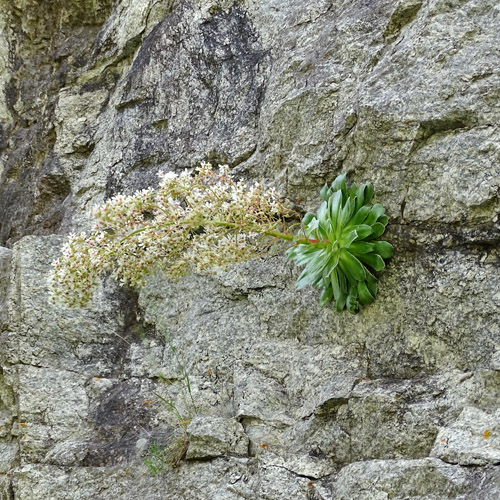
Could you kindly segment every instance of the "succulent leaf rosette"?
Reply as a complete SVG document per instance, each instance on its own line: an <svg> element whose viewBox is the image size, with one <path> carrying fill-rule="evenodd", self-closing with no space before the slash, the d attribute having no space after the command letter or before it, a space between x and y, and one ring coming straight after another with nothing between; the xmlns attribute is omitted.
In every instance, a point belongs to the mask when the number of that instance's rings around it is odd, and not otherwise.
<svg viewBox="0 0 500 500"><path fill-rule="evenodd" d="M384 259L390 258L394 252L392 245L385 241L376 241L384 232L388 219L381 204L370 205L374 190L371 184L354 185L346 186L345 174L341 174L329 187L325 184L320 193L322 203L316 214L308 213L302 218L301 233L296 245L287 251L287 256L299 266L306 265L297 281L296 288L300 289L309 285L322 290L320 304L324 306L334 299L337 311L342 311L345 307L353 314L363 305L371 303L375 298L377 291L377 279L370 270L379 271L385 267Z"/></svg>

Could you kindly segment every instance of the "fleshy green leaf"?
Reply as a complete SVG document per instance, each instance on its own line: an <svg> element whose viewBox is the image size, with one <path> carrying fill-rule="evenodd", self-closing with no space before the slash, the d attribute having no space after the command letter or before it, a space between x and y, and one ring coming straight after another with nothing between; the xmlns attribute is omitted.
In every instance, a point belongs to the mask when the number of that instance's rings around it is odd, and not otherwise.
<svg viewBox="0 0 500 500"><path fill-rule="evenodd" d="M346 235L341 237L339 241L340 246L345 248L349 248L351 246L352 242L358 238L358 234L356 230L352 230L347 234Z"/></svg>
<svg viewBox="0 0 500 500"><path fill-rule="evenodd" d="M298 247L296 246L292 246L294 247L291 247L285 251L285 254L289 259L294 260L296 256L297 249Z"/></svg>
<svg viewBox="0 0 500 500"><path fill-rule="evenodd" d="M327 286L323 291L320 297L320 306L323 307L326 305L332 300L333 296L333 290L331 286Z"/></svg>
<svg viewBox="0 0 500 500"><path fill-rule="evenodd" d="M330 257L324 269L324 273L329 276L334 270L337 266L339 261L339 252L333 252L335 253L331 253Z"/></svg>
<svg viewBox="0 0 500 500"><path fill-rule="evenodd" d="M350 186L347 191L348 196L353 199L356 197L358 189L356 185L354 185L354 184Z"/></svg>
<svg viewBox="0 0 500 500"><path fill-rule="evenodd" d="M370 212L364 222L365 224L370 225L374 224L377 220L379 217L384 215L385 209L381 204L376 204L371 208Z"/></svg>
<svg viewBox="0 0 500 500"><path fill-rule="evenodd" d="M317 270L314 275L314 279L312 280L311 285L314 288L322 288L328 285L329 284L324 281L323 274L323 270Z"/></svg>
<svg viewBox="0 0 500 500"><path fill-rule="evenodd" d="M336 229L339 222L339 215L341 211L342 205L342 193L338 190L331 198L330 208L329 206L330 214L330 221L332 228L332 232L336 233Z"/></svg>
<svg viewBox="0 0 500 500"><path fill-rule="evenodd" d="M342 293L336 300L336 309L339 313L340 312L344 309L346 303L347 295L348 294Z"/></svg>
<svg viewBox="0 0 500 500"><path fill-rule="evenodd" d="M385 267L384 258L389 258L395 252L391 244L374 240L384 233L388 219L381 204L370 205L373 194L373 185L365 184L358 187L354 184L347 186L344 174L338 176L329 188L326 184L321 190L322 203L316 214L307 212L302 219L301 242L287 251L287 256L299 266L305 266L300 275L296 285L299 289L309 285L321 289L320 303L322 307L335 298L335 307L339 312L346 307L352 313L356 312L360 306L372 302L377 292L377 279L368 269L380 270Z"/></svg>
<svg viewBox="0 0 500 500"><path fill-rule="evenodd" d="M368 205L373 197L374 191L373 185L370 183L366 185L364 199L364 205Z"/></svg>
<svg viewBox="0 0 500 500"><path fill-rule="evenodd" d="M298 279L296 283L296 289L299 290L305 287L310 284L311 280L311 277L307 270L308 269L304 269Z"/></svg>
<svg viewBox="0 0 500 500"><path fill-rule="evenodd" d="M337 228L341 228L345 227L351 218L354 212L355 206L355 200L349 198L346 202L342 210Z"/></svg>
<svg viewBox="0 0 500 500"><path fill-rule="evenodd" d="M383 234L385 230L385 226L383 224L376 222L378 223L373 224L372 226L373 232L370 236L371 239L373 239L377 238Z"/></svg>
<svg viewBox="0 0 500 500"><path fill-rule="evenodd" d="M378 281L376 277L371 274L367 269L366 271L366 279L365 281L369 290L373 297L375 297L377 293L377 283Z"/></svg>
<svg viewBox="0 0 500 500"><path fill-rule="evenodd" d="M365 281L359 281L358 284L358 289L357 287L359 299L362 304L368 304L374 301L374 297L370 292Z"/></svg>
<svg viewBox="0 0 500 500"><path fill-rule="evenodd" d="M302 225L303 227L308 225L312 220L316 218L316 215L312 213L309 212L305 214L302 220Z"/></svg>
<svg viewBox="0 0 500 500"><path fill-rule="evenodd" d="M335 299L338 299L341 295L343 291L340 284L338 272L336 268L331 272L330 277L330 281L332 286Z"/></svg>
<svg viewBox="0 0 500 500"><path fill-rule="evenodd" d="M316 245L299 244L289 248L286 252L287 257L292 260L296 260L298 266L303 265L299 261L305 258L306 260L304 264L311 259L310 254L318 250Z"/></svg>
<svg viewBox="0 0 500 500"><path fill-rule="evenodd" d="M366 270L366 279L367 283L377 283L378 280L377 279L370 271Z"/></svg>
<svg viewBox="0 0 500 500"><path fill-rule="evenodd" d="M356 241L349 246L349 251L355 255L360 254L364 254L368 253L373 252L375 247L374 243L364 242L360 241Z"/></svg>
<svg viewBox="0 0 500 500"><path fill-rule="evenodd" d="M312 257L311 255L313 251L309 252L306 252L302 254L297 255L294 259L296 263L297 266L301 266L306 264L311 261ZM318 250L314 250L314 246L313 248L314 252Z"/></svg>
<svg viewBox="0 0 500 500"><path fill-rule="evenodd" d="M333 192L336 191L341 191L346 192L346 181L345 183L346 174L341 174L335 179L331 185L331 189Z"/></svg>
<svg viewBox="0 0 500 500"><path fill-rule="evenodd" d="M326 218L328 204L327 201L323 201L317 213L317 218L319 222L320 223L325 222Z"/></svg>
<svg viewBox="0 0 500 500"><path fill-rule="evenodd" d="M366 283L368 289L373 297L375 297L377 293L377 281L371 282L367 280Z"/></svg>
<svg viewBox="0 0 500 500"><path fill-rule="evenodd" d="M365 269L362 263L353 255L345 249L341 249L340 254L339 261L341 262L342 266L347 272L354 280L364 280L366 277Z"/></svg>
<svg viewBox="0 0 500 500"><path fill-rule="evenodd" d="M357 213L360 210L364 203L364 193L366 186L366 184L362 184L357 190L356 207L355 209Z"/></svg>
<svg viewBox="0 0 500 500"><path fill-rule="evenodd" d="M359 303L357 299L357 288L353 287L352 286L347 297L346 304L347 308L349 312L354 313L359 309Z"/></svg>
<svg viewBox="0 0 500 500"><path fill-rule="evenodd" d="M365 205L358 209L352 218L351 223L353 225L363 224L366 218L370 212L370 207Z"/></svg>
<svg viewBox="0 0 500 500"><path fill-rule="evenodd" d="M361 224L354 227L354 228L357 232L358 236L358 240L362 240L366 238L372 234L373 230L371 226L363 224Z"/></svg>
<svg viewBox="0 0 500 500"><path fill-rule="evenodd" d="M364 254L362 255L358 255L359 259L370 266L371 267L376 271L378 271L382 270L385 266L384 260L377 254Z"/></svg>
<svg viewBox="0 0 500 500"><path fill-rule="evenodd" d="M324 247L321 251L315 252L313 256L306 266L307 271L312 274L316 274L318 271L322 271L327 264L330 257L327 251Z"/></svg>
<svg viewBox="0 0 500 500"><path fill-rule="evenodd" d="M374 249L375 253L379 254L383 259L387 259L393 256L394 252L394 250L393 246L389 243L385 241L376 241L378 242L374 242Z"/></svg>
<svg viewBox="0 0 500 500"><path fill-rule="evenodd" d="M306 232L308 235L312 233L318 228L319 224L319 222L317 218L313 218L309 223L306 229Z"/></svg>
<svg viewBox="0 0 500 500"><path fill-rule="evenodd" d="M329 191L327 184L325 184L320 191L320 196L323 201L328 201L328 189Z"/></svg>

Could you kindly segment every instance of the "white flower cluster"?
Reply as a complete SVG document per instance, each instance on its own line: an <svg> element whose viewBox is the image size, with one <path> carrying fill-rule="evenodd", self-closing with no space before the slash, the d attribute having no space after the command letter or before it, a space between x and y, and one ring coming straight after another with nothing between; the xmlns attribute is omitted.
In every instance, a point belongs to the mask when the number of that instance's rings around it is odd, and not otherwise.
<svg viewBox="0 0 500 500"><path fill-rule="evenodd" d="M82 233L70 236L63 249L61 258L54 262L54 291L68 305L81 306L88 302L100 275L108 271L121 283L136 287L143 284L145 277L155 269L161 269L174 279L186 273L192 263L200 270L247 260L259 254L268 247L270 238L292 239L292 235L287 232L285 219L297 215L283 204L275 189L265 189L258 182L249 188L244 182L234 180L227 166L221 166L217 172L206 162L192 175L185 172L179 176L171 172L160 175L160 184L157 190L149 189L140 191L131 196L117 195L95 211L97 221L90 237Z"/></svg>

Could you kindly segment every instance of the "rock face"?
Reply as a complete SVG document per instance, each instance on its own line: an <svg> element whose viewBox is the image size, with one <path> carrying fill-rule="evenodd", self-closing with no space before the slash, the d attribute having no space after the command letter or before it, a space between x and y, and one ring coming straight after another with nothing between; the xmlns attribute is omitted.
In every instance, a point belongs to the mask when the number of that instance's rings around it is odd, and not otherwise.
<svg viewBox="0 0 500 500"><path fill-rule="evenodd" d="M0 431L0 488L3 500L64 499L150 499L493 500L500 498L500 51L500 7L497 0L317 0L313 2L272 0L59 0L0 0ZM273 184L303 211L317 208L319 188L345 171L354 182L370 181L391 218L386 236L397 252L381 276L379 297L355 316L319 308L315 290L294 291L297 269L282 256L271 256L207 276L192 275L175 284L157 272L137 293L121 289L106 279L85 309L70 309L50 300L50 263L58 256L64 233L90 227L89 209L114 194L155 185L158 171L180 171L206 160L228 163L237 176ZM153 476L144 461L156 464L159 473Z"/></svg>

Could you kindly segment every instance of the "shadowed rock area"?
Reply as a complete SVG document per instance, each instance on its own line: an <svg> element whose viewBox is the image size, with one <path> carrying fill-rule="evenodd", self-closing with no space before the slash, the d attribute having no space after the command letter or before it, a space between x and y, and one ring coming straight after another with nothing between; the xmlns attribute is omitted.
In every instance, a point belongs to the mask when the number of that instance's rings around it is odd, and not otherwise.
<svg viewBox="0 0 500 500"><path fill-rule="evenodd" d="M67 499L258 500L498 500L500 496L500 10L497 0L313 0L117 0L0 0L0 488L2 500ZM89 306L74 310L52 300L50 290L51 262L58 257L65 234L91 227L90 210L111 196L157 185L159 171L184 171L204 161L228 164L237 177L274 186L302 212L318 208L320 187L344 172L354 183L373 182L377 201L384 204L390 218L386 237L397 251L381 274L378 299L355 315L319 307L315 289L294 290L299 270L282 255L271 255L207 275L192 274L175 283L156 272L135 292L104 278Z"/></svg>

